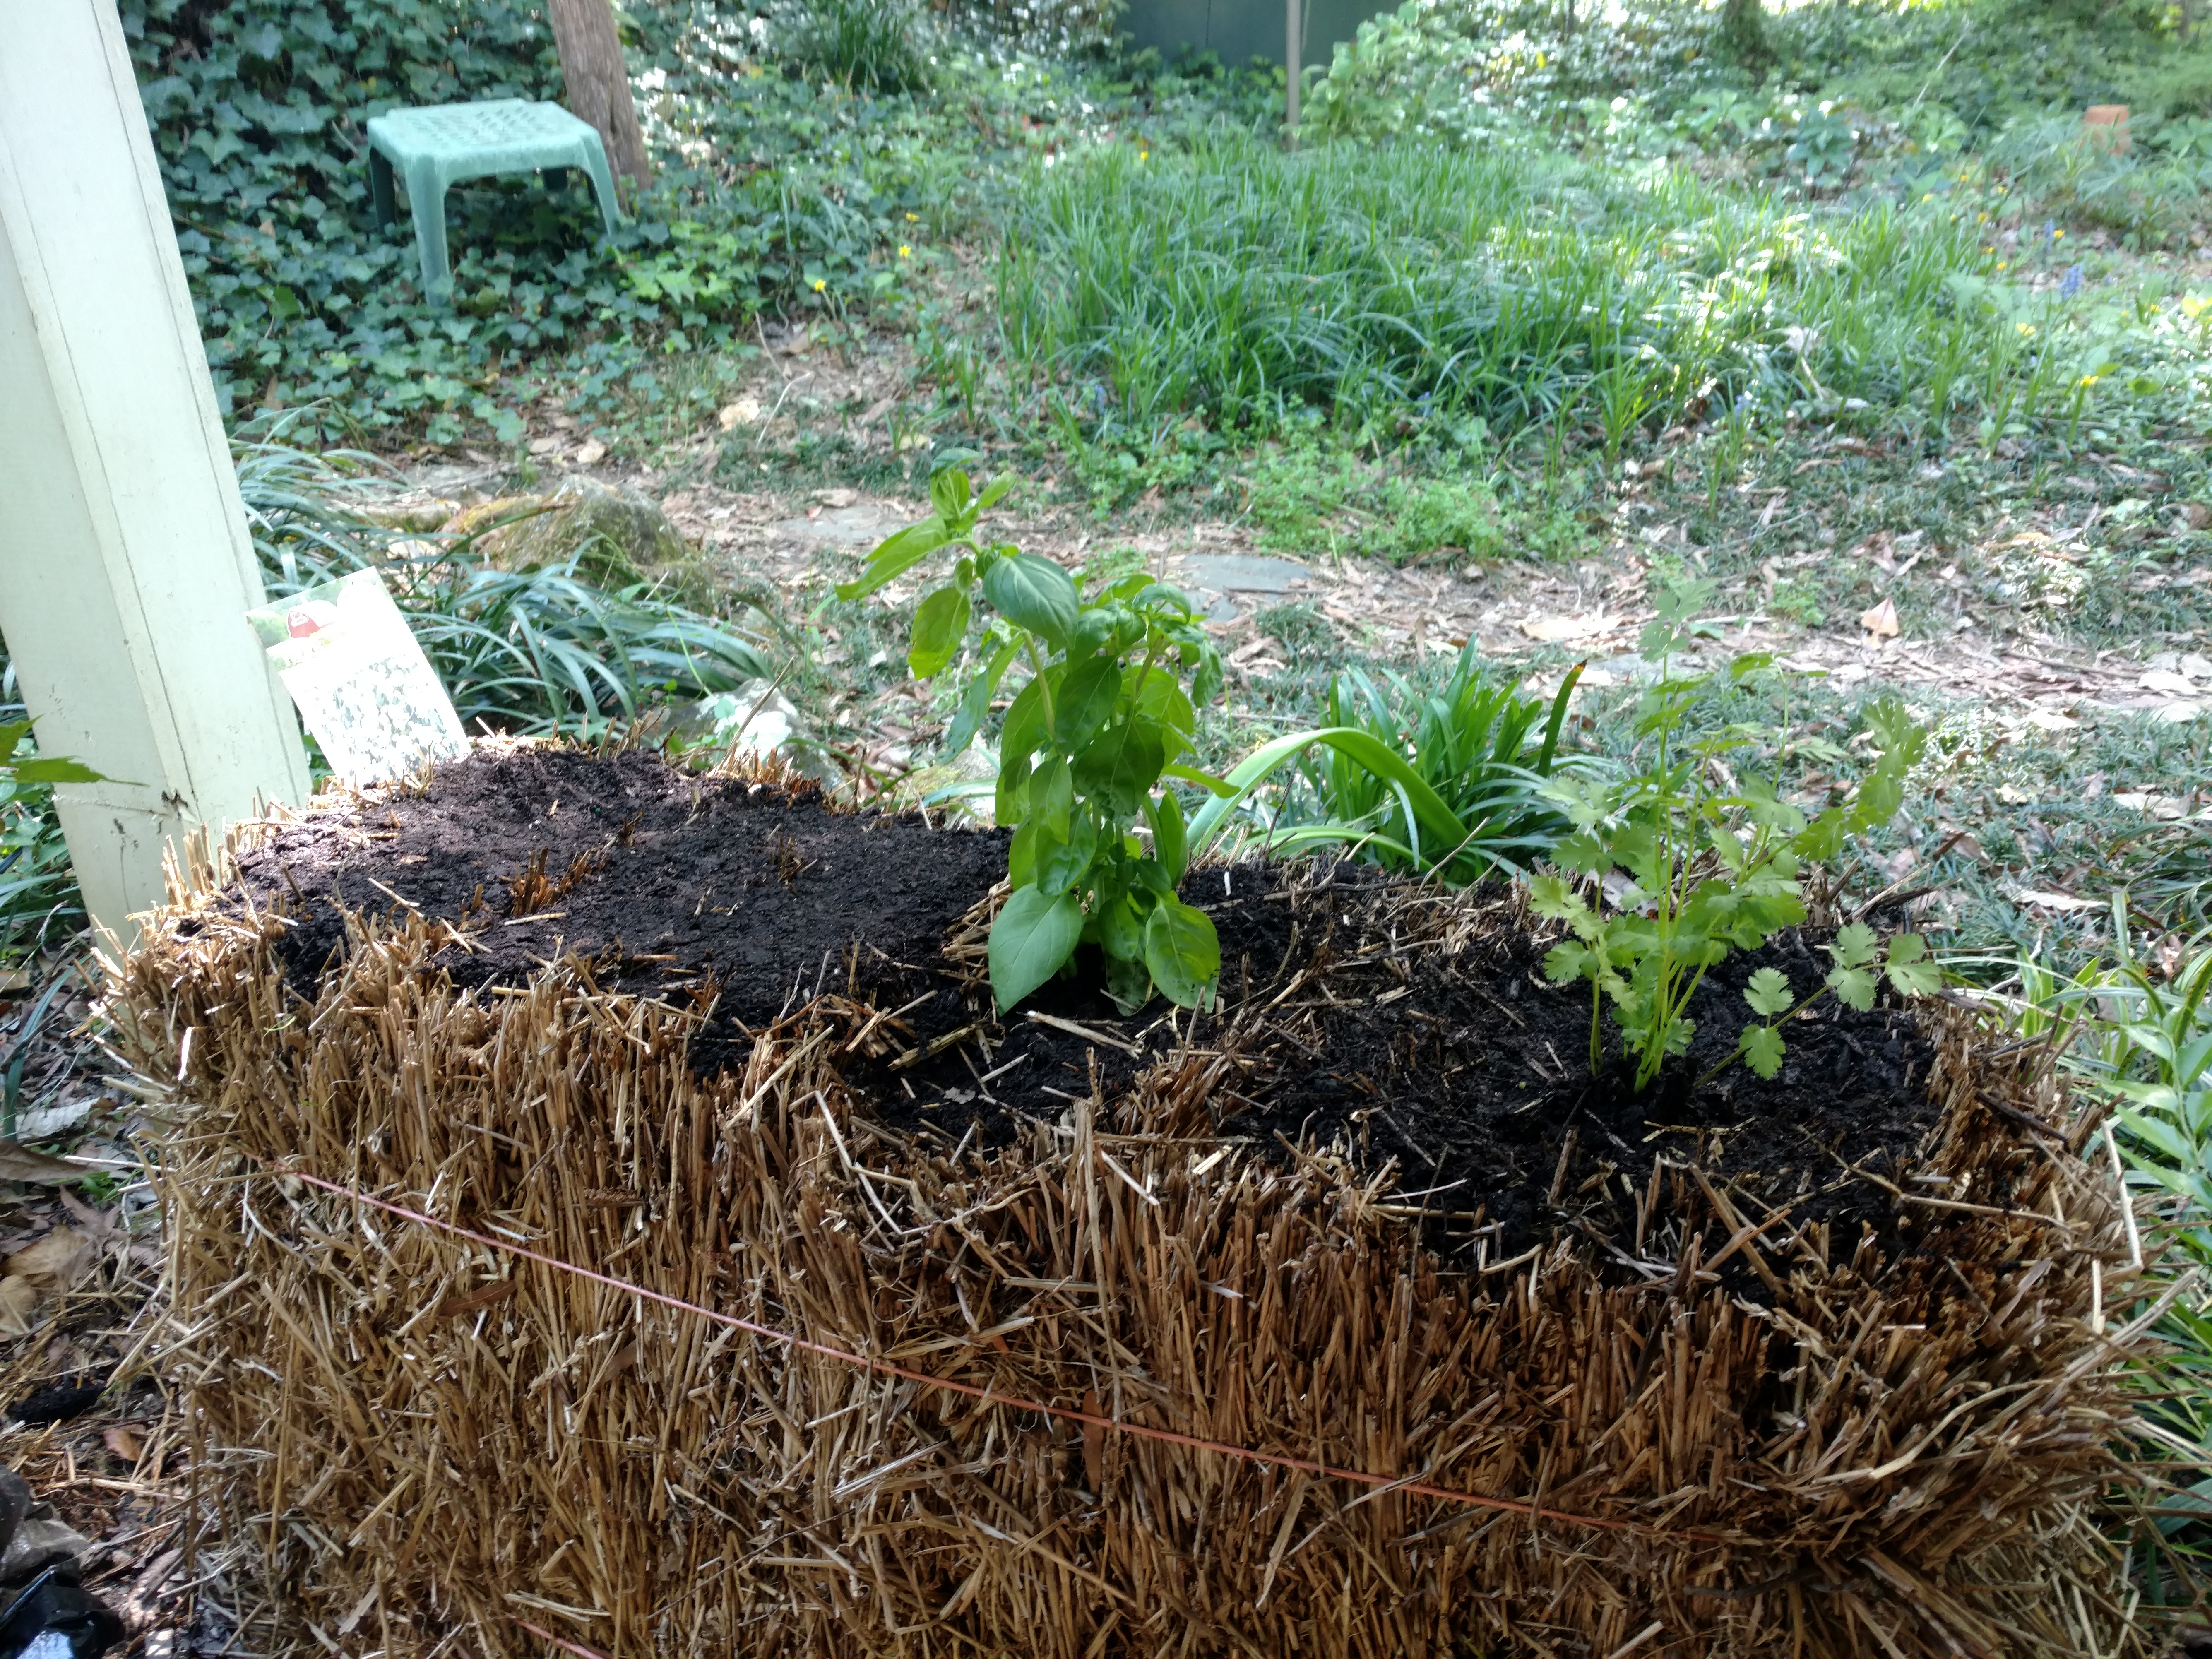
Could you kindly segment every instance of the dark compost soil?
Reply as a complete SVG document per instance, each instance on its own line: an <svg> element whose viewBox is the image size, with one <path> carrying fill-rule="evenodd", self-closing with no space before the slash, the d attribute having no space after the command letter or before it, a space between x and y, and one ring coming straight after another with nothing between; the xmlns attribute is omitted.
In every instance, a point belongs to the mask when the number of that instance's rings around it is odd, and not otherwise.
<svg viewBox="0 0 2212 1659"><path fill-rule="evenodd" d="M1590 1076L1589 991L1544 983L1541 941L1500 892L1492 925L1460 928L1449 954L1424 934L1422 896L1356 866L1210 868L1192 873L1184 896L1213 915L1224 952L1220 1011L1194 1017L1158 1004L1133 1018L1064 978L1004 1022L994 1018L975 955L947 956L946 938L1005 870L1003 834L933 828L920 816L834 812L813 793L683 774L649 755L526 750L441 768L428 793L290 827L240 862L244 892L293 921L278 949L302 997L345 940L343 910L382 915L412 908L466 933L440 961L462 985L516 982L563 951L590 959L599 987L712 1007L692 1055L702 1071L742 1057L749 1036L820 991L884 1011L869 1050L852 1054L848 1079L888 1128L926 1140L993 1142L1100 1090L1109 1100L1184 1040L1205 1048L1229 1033L1237 1073L1214 1097L1212 1131L1268 1150L1335 1145L1368 1171L1395 1161L1401 1191L1442 1216L1444 1234L1487 1232L1500 1253L1573 1225L1613 1248L1634 1237L1638 1194L1657 1158L1686 1162L1798 1220L1887 1231L1892 1207L1877 1185L1841 1178L1851 1165L1891 1180L1937 1116L1923 1096L1931 1052L1901 1008L1853 1012L1829 999L1788 1027L1789 1059L1771 1082L1735 1066L1700 1090L1693 1079L1735 1048L1747 976L1765 965L1782 969L1802 997L1819 984L1826 960L1794 931L1713 969L1693 1002L1696 1042L1644 1096L1633 1095L1619 1065Z"/></svg>

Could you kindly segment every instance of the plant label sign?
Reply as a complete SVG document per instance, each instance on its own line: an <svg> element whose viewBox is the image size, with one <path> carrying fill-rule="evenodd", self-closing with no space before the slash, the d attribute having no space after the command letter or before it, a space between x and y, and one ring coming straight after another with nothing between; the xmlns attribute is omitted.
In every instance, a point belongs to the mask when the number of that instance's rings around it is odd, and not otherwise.
<svg viewBox="0 0 2212 1659"><path fill-rule="evenodd" d="M356 787L411 776L429 763L466 755L469 745L453 703L376 571L364 569L247 613L303 720L337 778Z"/></svg>

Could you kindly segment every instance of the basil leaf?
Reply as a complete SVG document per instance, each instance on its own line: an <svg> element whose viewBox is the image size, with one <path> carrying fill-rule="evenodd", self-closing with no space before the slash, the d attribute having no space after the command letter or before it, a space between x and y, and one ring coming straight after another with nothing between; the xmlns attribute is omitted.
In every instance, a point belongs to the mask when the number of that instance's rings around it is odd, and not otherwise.
<svg viewBox="0 0 2212 1659"><path fill-rule="evenodd" d="M915 612L908 659L915 679L931 679L951 662L966 636L972 607L968 592L963 587L945 586L936 589L923 599Z"/></svg>
<svg viewBox="0 0 2212 1659"><path fill-rule="evenodd" d="M1146 925L1145 958L1155 982L1170 1000L1183 1006L1195 1007L1208 1000L1220 969L1220 947L1213 922L1203 913L1173 898L1163 898Z"/></svg>
<svg viewBox="0 0 2212 1659"><path fill-rule="evenodd" d="M1160 727L1147 717L1133 714L1105 730L1077 755L1073 768L1075 785L1085 795L1102 799L1119 819L1133 818L1158 779L1167 757Z"/></svg>
<svg viewBox="0 0 2212 1659"><path fill-rule="evenodd" d="M988 940L988 956L994 998L1002 1014L1049 979L1070 958L1081 935L1083 918L1079 902L1072 893L1051 896L1031 884L1014 889L994 922Z"/></svg>
<svg viewBox="0 0 2212 1659"><path fill-rule="evenodd" d="M950 540L949 532L942 520L933 518L896 532L875 549L860 576L853 582L837 585L834 590L840 599L849 601L878 591Z"/></svg>
<svg viewBox="0 0 2212 1659"><path fill-rule="evenodd" d="M1081 608L1076 586L1065 570L1053 561L1036 555L1017 553L998 559L983 574L984 596L1000 614L1058 648L1065 647L1077 625Z"/></svg>

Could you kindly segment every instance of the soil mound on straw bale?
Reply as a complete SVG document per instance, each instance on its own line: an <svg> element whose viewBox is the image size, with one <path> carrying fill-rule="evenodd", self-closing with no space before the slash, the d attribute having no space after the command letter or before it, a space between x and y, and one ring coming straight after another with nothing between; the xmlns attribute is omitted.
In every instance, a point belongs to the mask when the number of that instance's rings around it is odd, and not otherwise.
<svg viewBox="0 0 2212 1659"><path fill-rule="evenodd" d="M606 756L527 747L480 754L439 770L427 792L398 794L357 821L325 814L293 825L240 860L240 901L283 912L290 924L278 949L294 992L308 1000L349 946L345 917L412 913L451 926L454 938L437 963L461 986L520 985L550 957L570 953L591 962L606 990L716 1004L716 1024L745 1036L823 988L847 989L848 955L872 981L905 961L934 959L947 931L1004 871L1006 836L995 832L933 830L920 817L833 811L811 784L785 789L738 777L696 777L644 752Z"/></svg>
<svg viewBox="0 0 2212 1659"><path fill-rule="evenodd" d="M2140 1306L2141 1243L2088 1115L2065 1098L2050 1054L1944 1002L1797 1022L1783 1079L1685 1086L1733 1037L1729 996L1762 960L1808 987L1819 958L1794 938L1720 976L1695 1054L1645 1103L1583 1066L1589 1004L1537 982L1538 932L1509 892L1422 892L1341 869L1200 872L1229 963L1218 1013L1117 1012L1065 987L1010 1019L991 1018L981 971L999 843L619 758L480 758L419 797L330 808L181 884L110 988L118 1051L181 1128L160 1165L196 1488L260 1585L257 1650L372 1645L394 1659L544 1651L525 1622L617 1659L671 1652L908 1656L1616 1655L2140 1659L2144 1649L2094 1503L2127 1473L2112 1447L2158 1306ZM473 1231L469 1239L370 1208L358 1193ZM514 1247L617 1277L596 1285Z"/></svg>
<svg viewBox="0 0 2212 1659"><path fill-rule="evenodd" d="M1802 999L1819 985L1826 960L1795 932L1716 969L1693 999L1696 1041L1641 1095L1620 1060L1589 1072L1588 988L1548 985L1539 967L1546 943L1502 892L1455 908L1446 937L1425 924L1431 898L1351 865L1297 871L1264 865L1194 872L1183 890L1215 919L1226 965L1219 1008L1194 1019L1158 1005L1130 1020L1081 977L1054 981L1028 1005L1047 1018L998 1021L977 970L979 932L952 933L1004 871L1004 835L933 828L920 816L837 813L813 789L687 775L653 757L524 749L441 769L427 793L397 797L359 823L313 818L240 860L242 892L292 921L277 950L306 1000L346 943L345 915L415 913L455 930L437 964L463 987L517 986L563 951L589 961L603 990L668 998L708 1012L690 1054L702 1073L743 1061L756 1033L813 995L832 991L881 1019L843 1069L865 1108L922 1143L1002 1145L1097 1089L1115 1097L1171 1047L1231 1043L1238 1076L1214 1101L1207 1128L1281 1158L1285 1145L1338 1146L1364 1171L1390 1166L1438 1212L1435 1240L1485 1243L1489 1258L1514 1254L1565 1224L1632 1243L1640 1205L1634 1179L1657 1156L1690 1161L1808 1219L1886 1231L1893 1209L1882 1188L1851 1170L1891 1178L1938 1115L1923 1091L1933 1050L1893 1001L1862 1014L1832 1000L1790 1028L1789 1058L1775 1080L1733 1066L1701 1089L1695 1080L1733 1051L1748 1012L1741 990L1759 967L1781 969Z"/></svg>

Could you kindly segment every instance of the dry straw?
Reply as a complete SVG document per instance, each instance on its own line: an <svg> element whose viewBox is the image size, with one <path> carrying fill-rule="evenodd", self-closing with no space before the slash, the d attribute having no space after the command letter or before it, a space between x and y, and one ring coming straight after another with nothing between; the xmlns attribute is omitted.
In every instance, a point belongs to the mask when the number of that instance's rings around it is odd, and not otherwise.
<svg viewBox="0 0 2212 1659"><path fill-rule="evenodd" d="M2007 1195L1910 1201L1909 1249L1834 1240L1682 1167L1656 1171L1644 1254L1668 1271L1640 1280L1566 1243L1509 1263L1446 1262L1422 1247L1408 1206L1324 1149L1271 1160L1211 1137L1207 1109L1261 1030L1257 988L1225 1040L1161 1061L1125 1097L1080 1103L1015 1145L949 1161L869 1121L840 1078L853 1043L881 1036L872 1011L825 997L759 1036L743 1068L702 1081L685 1063L695 1012L599 991L587 963L551 963L526 984L461 993L427 963L454 935L436 921L360 924L311 1005L288 990L270 946L284 926L199 868L113 977L110 1003L143 1085L178 1103L164 1167L177 1335L167 1364L189 1398L198 1480L231 1542L258 1550L283 1638L343 1654L542 1653L520 1618L603 1654L1395 1656L1499 1649L1565 1655L2118 1655L2141 1652L2114 1557L2092 1523L2148 1317L2118 1323L2141 1265L2107 1170L2075 1154L2045 1055L1993 1045L1966 1010L1928 1010L1942 1120L1916 1165L1930 1193ZM948 1394L714 1323L270 1174L280 1164L757 1324L1007 1395L1263 1451L1534 1504L1542 1519L1321 1479ZM1406 945L1448 959L1516 918L1493 906L1382 897ZM1731 1291L1723 1253L1754 1263L1757 1293Z"/></svg>

